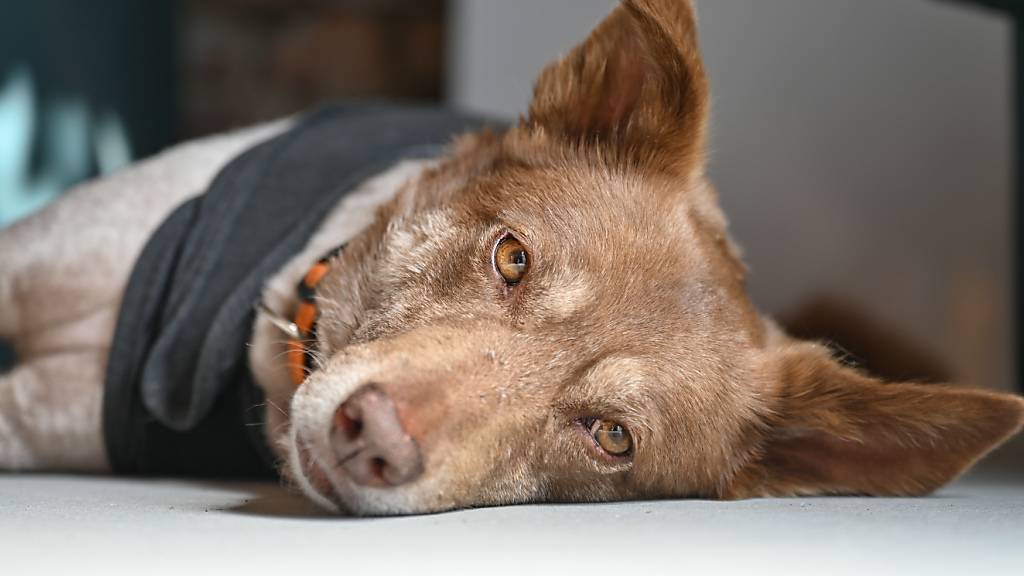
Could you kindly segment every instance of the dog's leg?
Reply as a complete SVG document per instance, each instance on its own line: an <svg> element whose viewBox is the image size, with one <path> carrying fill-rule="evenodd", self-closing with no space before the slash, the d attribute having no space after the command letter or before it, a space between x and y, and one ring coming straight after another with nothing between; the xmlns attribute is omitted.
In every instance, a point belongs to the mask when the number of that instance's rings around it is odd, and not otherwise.
<svg viewBox="0 0 1024 576"><path fill-rule="evenodd" d="M108 469L101 423L103 382L106 360L105 350L87 350L50 354L19 365L11 372L0 376L0 470L48 470L102 472Z"/></svg>
<svg viewBox="0 0 1024 576"><path fill-rule="evenodd" d="M88 195L81 194L57 204L0 232L0 337L11 342L19 352L19 358L27 361L25 340L63 325L72 324L119 300L136 254L144 243L144 231L124 218L124 223L95 217L103 209L98 205L85 206ZM94 345L106 344L96 338Z"/></svg>
<svg viewBox="0 0 1024 576"><path fill-rule="evenodd" d="M114 222L97 217L98 223L88 220L102 211L101 206L85 206L88 195L79 190L76 195L0 232L0 337L14 345L17 363L11 372L0 375L0 470L30 470L104 471L107 467L101 428L101 413L104 371L119 299L132 262L131 252L137 251L143 240L131 226L122 226L124 234L119 234Z"/></svg>

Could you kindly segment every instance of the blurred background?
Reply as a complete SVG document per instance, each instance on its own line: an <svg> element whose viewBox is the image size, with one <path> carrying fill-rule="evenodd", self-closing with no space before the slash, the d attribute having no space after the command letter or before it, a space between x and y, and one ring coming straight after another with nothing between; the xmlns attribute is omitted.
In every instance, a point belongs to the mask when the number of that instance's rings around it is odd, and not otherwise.
<svg viewBox="0 0 1024 576"><path fill-rule="evenodd" d="M825 338L871 370L890 378L944 380L1003 390L1015 389L1013 344L1014 32L1009 16L965 2L931 0L697 0L703 49L714 97L710 172L751 270L751 292L757 304L801 336ZM39 208L73 183L115 169L179 141L275 118L336 98L382 98L445 103L510 119L526 110L533 79L542 66L580 41L613 4L611 0L81 0L6 2L0 26L0 226Z"/></svg>

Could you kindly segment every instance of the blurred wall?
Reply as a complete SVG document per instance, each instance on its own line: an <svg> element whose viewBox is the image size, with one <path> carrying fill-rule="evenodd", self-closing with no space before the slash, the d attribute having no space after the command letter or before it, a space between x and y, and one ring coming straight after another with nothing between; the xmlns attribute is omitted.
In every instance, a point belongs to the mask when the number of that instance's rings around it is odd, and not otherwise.
<svg viewBox="0 0 1024 576"><path fill-rule="evenodd" d="M330 100L377 98L438 101L442 91L444 70L445 0L178 0L178 54L180 63L181 135L189 138L292 114Z"/></svg>
<svg viewBox="0 0 1024 576"><path fill-rule="evenodd" d="M37 210L77 182L114 170L133 160L153 154L175 142L295 113L338 99L390 99L438 102L443 92L446 0L103 0L34 0L6 3L0 11L0 227Z"/></svg>
<svg viewBox="0 0 1024 576"><path fill-rule="evenodd" d="M834 338L844 346L861 345L897 376L952 379L991 388L1012 389L1010 255L1012 167L1011 60L1012 27L1001 15L934 0L697 0L702 44L714 96L710 173L751 269L751 294L762 309L785 320L802 334ZM543 65L582 38L613 4L604 0L454 0L451 11L449 99L457 105L512 117L525 110L534 76Z"/></svg>

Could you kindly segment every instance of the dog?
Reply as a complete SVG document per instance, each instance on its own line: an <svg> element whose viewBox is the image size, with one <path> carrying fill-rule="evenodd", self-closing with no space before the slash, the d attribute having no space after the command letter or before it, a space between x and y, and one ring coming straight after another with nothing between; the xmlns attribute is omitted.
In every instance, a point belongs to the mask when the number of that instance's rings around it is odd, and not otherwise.
<svg viewBox="0 0 1024 576"><path fill-rule="evenodd" d="M259 391L258 428L284 476L325 509L371 515L426 513L466 507L538 502L580 502L687 497L726 499L819 494L924 495L952 480L1023 427L1024 400L1013 395L939 385L880 381L834 359L823 345L791 338L753 306L745 290L745 269L704 169L709 98L691 2L680 0L623 0L582 44L541 72L527 114L512 127L464 132L438 157L405 158L363 179L329 209L306 243L262 284L259 310L248 324L247 366ZM195 198L231 160L260 143L287 135L300 121L290 119L184 145L72 191L50 207L0 233L0 336L14 343L20 364L0 378L0 469L106 472L112 469L110 445L130 438L105 438L107 390L131 290L143 251L181 205ZM152 408L158 395L147 389L141 402Z"/></svg>

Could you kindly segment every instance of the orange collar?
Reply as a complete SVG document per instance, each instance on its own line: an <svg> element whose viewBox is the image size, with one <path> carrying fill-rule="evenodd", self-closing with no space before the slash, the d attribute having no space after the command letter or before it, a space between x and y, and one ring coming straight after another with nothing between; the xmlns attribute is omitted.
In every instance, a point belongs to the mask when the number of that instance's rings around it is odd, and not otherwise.
<svg viewBox="0 0 1024 576"><path fill-rule="evenodd" d="M330 269L330 261L342 251L345 246L339 246L320 259L313 265L300 282L297 288L297 293L299 302L291 325L287 331L289 335L287 346L287 364L290 377L296 387L300 386L314 367L315 349L317 342L316 327L319 316L319 312L316 302L316 288Z"/></svg>

